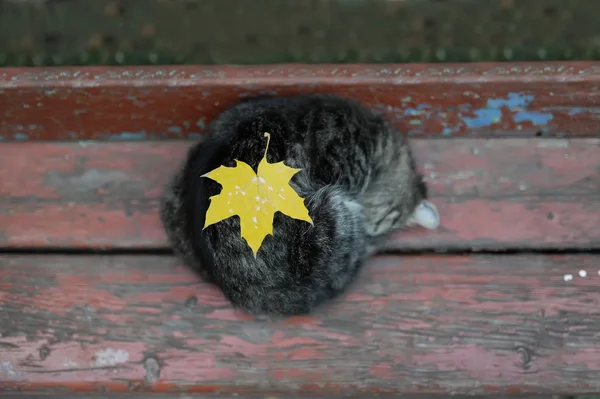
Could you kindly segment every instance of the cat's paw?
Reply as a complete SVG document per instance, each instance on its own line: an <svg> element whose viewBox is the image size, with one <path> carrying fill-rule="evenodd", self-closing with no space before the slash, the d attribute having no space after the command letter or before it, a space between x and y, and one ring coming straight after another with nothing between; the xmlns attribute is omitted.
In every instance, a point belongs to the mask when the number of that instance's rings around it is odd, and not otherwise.
<svg viewBox="0 0 600 399"><path fill-rule="evenodd" d="M440 222L440 218L439 213L436 206L427 200L423 200L415 209L412 216L409 219L407 225L418 225L428 229L435 229L439 226Z"/></svg>

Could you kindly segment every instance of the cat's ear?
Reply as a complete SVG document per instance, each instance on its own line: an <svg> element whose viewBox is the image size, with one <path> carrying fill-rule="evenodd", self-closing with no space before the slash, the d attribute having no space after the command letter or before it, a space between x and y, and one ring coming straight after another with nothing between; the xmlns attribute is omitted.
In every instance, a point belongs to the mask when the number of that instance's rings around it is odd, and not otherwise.
<svg viewBox="0 0 600 399"><path fill-rule="evenodd" d="M411 216L408 221L408 225L418 225L428 229L435 229L439 226L440 222L440 217L436 206L427 200L423 200L415 209L414 213Z"/></svg>

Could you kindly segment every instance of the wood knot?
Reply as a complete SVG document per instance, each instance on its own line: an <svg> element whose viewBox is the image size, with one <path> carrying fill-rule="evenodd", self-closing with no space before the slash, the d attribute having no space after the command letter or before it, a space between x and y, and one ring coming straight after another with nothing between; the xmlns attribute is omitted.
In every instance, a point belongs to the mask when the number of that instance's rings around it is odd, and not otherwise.
<svg viewBox="0 0 600 399"><path fill-rule="evenodd" d="M160 374L160 365L157 359L153 357L149 357L144 360L144 367L146 372L145 381L147 385L151 385L158 381Z"/></svg>
<svg viewBox="0 0 600 399"><path fill-rule="evenodd" d="M517 346L517 352L518 352L521 358L521 366L524 370L528 370L529 369L531 365L532 355L531 351L525 347L521 346Z"/></svg>
<svg viewBox="0 0 600 399"><path fill-rule="evenodd" d="M43 361L48 357L51 352L51 350L46 346L42 346L39 350L39 358Z"/></svg>
<svg viewBox="0 0 600 399"><path fill-rule="evenodd" d="M195 296L191 296L187 298L185 302L185 307L189 309L193 309L196 308L198 301L197 297Z"/></svg>

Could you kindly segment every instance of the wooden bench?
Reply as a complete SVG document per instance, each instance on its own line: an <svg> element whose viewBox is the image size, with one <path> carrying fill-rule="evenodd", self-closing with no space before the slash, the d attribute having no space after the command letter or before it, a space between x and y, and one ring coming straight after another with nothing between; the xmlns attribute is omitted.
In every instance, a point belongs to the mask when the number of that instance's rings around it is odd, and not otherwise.
<svg viewBox="0 0 600 399"><path fill-rule="evenodd" d="M0 392L178 392L248 396L428 394L547 394L600 393L600 63L535 64L263 66L0 69ZM163 186L193 141L199 139L212 116L240 98L259 93L284 94L309 91L332 92L356 98L388 115L410 138L443 220L437 232L415 229L395 235L389 242L389 252L373 258L348 293L309 316L277 320L257 320L231 308L217 289L204 283L172 257L156 213Z"/></svg>

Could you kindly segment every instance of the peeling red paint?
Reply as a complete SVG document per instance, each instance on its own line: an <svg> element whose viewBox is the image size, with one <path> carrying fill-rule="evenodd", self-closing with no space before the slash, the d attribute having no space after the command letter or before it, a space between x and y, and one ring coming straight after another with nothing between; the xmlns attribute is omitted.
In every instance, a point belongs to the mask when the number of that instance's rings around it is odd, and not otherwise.
<svg viewBox="0 0 600 399"><path fill-rule="evenodd" d="M600 348L597 311L600 307L600 294L597 290L599 275L563 281L565 271L592 270L599 264L597 255L503 255L375 257L346 295L316 310L312 317L260 320L232 311L220 292L199 280L193 272L181 267L175 258L150 256L30 256L0 255L4 279L0 307L4 310L0 332L0 358L11 365L10 374L0 372L0 389L18 388L27 391L58 388L95 392L108 388L118 391L197 392L249 395L325 395L334 392L345 395L442 393L480 394L592 392L600 379ZM185 292L200 297L213 297L213 301L200 301L191 309L187 294L164 301L164 292ZM148 384L145 361L149 356L160 366ZM116 296L125 304L117 307L95 303L96 299ZM151 293L155 294L154 312L147 312ZM94 293L89 296L75 293L79 290ZM166 274L172 275L168 282L160 279ZM142 294L146 299L141 307L138 299Z"/></svg>
<svg viewBox="0 0 600 399"><path fill-rule="evenodd" d="M193 138L203 133L208 122L230 104L252 95L265 94L281 95L311 92L332 92L357 99L387 115L398 128L410 135L463 136L517 135L528 137L541 134L547 136L596 136L598 123L598 106L595 101L599 91L600 67L597 62L539 62L532 63L408 65L295 65L233 66L6 68L0 71L0 140L9 141L113 139L118 140L138 140L168 138Z"/></svg>

